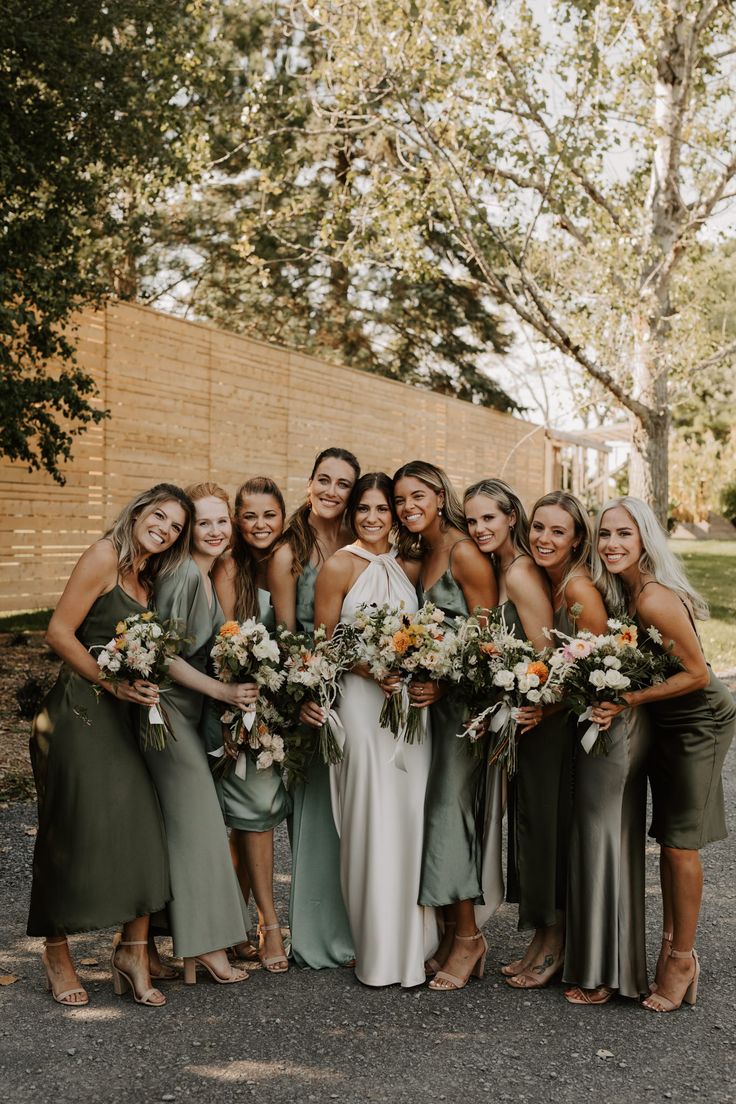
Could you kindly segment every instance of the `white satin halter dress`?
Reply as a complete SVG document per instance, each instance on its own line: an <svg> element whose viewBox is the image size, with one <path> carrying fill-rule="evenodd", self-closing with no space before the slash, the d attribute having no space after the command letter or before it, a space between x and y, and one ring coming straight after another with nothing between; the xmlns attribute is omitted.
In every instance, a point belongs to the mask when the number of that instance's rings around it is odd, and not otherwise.
<svg viewBox="0 0 736 1104"><path fill-rule="evenodd" d="M346 734L342 762L330 768L333 813L340 838L340 863L341 885L354 942L357 978L368 986L415 986L425 983L424 961L433 954L439 942L435 910L417 904L420 882L425 793L431 757L431 736L428 732L421 744L409 745L395 739L390 730L380 727L378 719L385 698L375 681L348 674L345 679L337 710ZM346 596L341 610L341 621L350 623L362 603L401 605L411 612L418 610L415 588L398 563L396 550L377 556L352 544L342 550L369 562Z"/></svg>

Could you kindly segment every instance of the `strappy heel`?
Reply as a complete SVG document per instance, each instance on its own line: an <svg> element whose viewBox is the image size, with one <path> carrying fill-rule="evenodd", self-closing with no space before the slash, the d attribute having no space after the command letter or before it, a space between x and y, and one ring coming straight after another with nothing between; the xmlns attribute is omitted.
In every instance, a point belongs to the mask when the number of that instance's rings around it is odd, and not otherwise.
<svg viewBox="0 0 736 1104"><path fill-rule="evenodd" d="M687 959L692 958L694 965L693 974L679 1003L675 1002L666 997L659 991L643 1002L643 1007L650 1011L658 1013L670 1013L680 1008L683 1002L693 1007L696 1004L700 973L700 960L694 948L688 951L678 951L671 949L668 957L679 959ZM658 1003L649 1003L650 1000Z"/></svg>
<svg viewBox="0 0 736 1104"><path fill-rule="evenodd" d="M244 971L239 971L230 965L231 975L227 977L222 976L203 958L198 956L184 957L184 982L188 985L195 985L197 980L196 972L199 965L205 968L213 980L219 984L235 984L249 980L249 974Z"/></svg>
<svg viewBox="0 0 736 1104"><path fill-rule="evenodd" d="M467 937L456 935L455 940L471 942L480 939L481 947L475 961L464 978L451 974L443 970L438 971L434 978L429 984L429 988L435 991L453 991L465 988L471 976L482 978L485 970L485 963L488 947L485 936L478 930L473 936ZM439 982L447 982L448 984L436 984Z"/></svg>
<svg viewBox="0 0 736 1104"><path fill-rule="evenodd" d="M85 989L80 985L59 991L54 990L50 972L48 956L44 947L41 959L44 972L44 979L46 988L51 994L54 1001L67 1008L81 1008L89 1005L89 997ZM75 1001L68 999L80 993L84 999ZM61 940L47 945L60 946L67 940ZM75 972L76 981L79 980Z"/></svg>
<svg viewBox="0 0 736 1104"><path fill-rule="evenodd" d="M430 958L424 962L425 974L426 977L432 977L442 970L442 965L435 956ZM444 928L445 930L456 927L456 921L444 921Z"/></svg>
<svg viewBox="0 0 736 1104"><path fill-rule="evenodd" d="M140 997L136 991L134 982L132 977L117 965L115 959L117 951L120 947L131 946L148 946L148 940L128 941L120 939L113 947L110 961L114 993L119 996L124 995L127 986L130 990L136 1003L149 1007L162 1007L166 1004L166 1000L157 988L150 987ZM151 1000L154 994L163 998L159 1001Z"/></svg>
<svg viewBox="0 0 736 1104"><path fill-rule="evenodd" d="M664 963L669 955L669 950L671 947L673 939L673 932L662 931L662 942L657 964L657 968L655 971L655 979L660 965L660 960ZM649 986L650 993L656 992L658 987L656 980ZM669 943L669 949L667 946Z"/></svg>
<svg viewBox="0 0 736 1104"><path fill-rule="evenodd" d="M282 974L287 972L289 968L288 959L285 953L267 957L261 953L259 948L258 954L258 958L265 969L272 973ZM279 923L269 925L259 925L258 929L259 935L266 932L278 930L280 933L281 927ZM277 969L273 968L279 963L286 963L285 969Z"/></svg>

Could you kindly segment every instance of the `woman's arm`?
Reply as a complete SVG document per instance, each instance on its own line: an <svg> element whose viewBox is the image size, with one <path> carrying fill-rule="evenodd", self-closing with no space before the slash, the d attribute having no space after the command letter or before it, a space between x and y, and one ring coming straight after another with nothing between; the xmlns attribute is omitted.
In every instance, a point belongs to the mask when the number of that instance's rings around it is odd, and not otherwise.
<svg viewBox="0 0 736 1104"><path fill-rule="evenodd" d="M173 681L186 688L210 697L233 707L242 709L257 700L259 695L258 687L253 682L241 683L224 683L199 671L180 656L175 656L170 661L168 671Z"/></svg>
<svg viewBox="0 0 736 1104"><path fill-rule="evenodd" d="M471 615L476 608L490 610L498 604L498 587L495 575L490 561L477 547L474 542L469 540L456 543L451 552L451 560L452 574L462 591L468 610Z"/></svg>
<svg viewBox="0 0 736 1104"><path fill-rule="evenodd" d="M236 592L235 582L237 568L235 562L228 553L217 560L211 574L212 582L219 602L222 609L225 620L235 620Z"/></svg>
<svg viewBox="0 0 736 1104"><path fill-rule="evenodd" d="M600 635L608 632L608 615L601 594L594 585L591 579L585 576L576 576L567 583L564 596L564 600L569 612L576 604L582 607L580 614L575 621L577 629Z"/></svg>
<svg viewBox="0 0 736 1104"><path fill-rule="evenodd" d="M315 588L314 626L324 626L327 636L331 637L339 621L344 599L352 584L354 568L353 557L348 553L343 553L339 550L324 563L317 576Z"/></svg>
<svg viewBox="0 0 736 1104"><path fill-rule="evenodd" d="M292 575L293 553L288 544L283 544L274 552L269 561L267 569L267 580L277 624L284 625L290 631L296 631L296 597L297 579Z"/></svg>
<svg viewBox="0 0 736 1104"><path fill-rule="evenodd" d="M636 611L642 623L647 626L652 626L660 632L665 647L671 647L673 654L680 659L683 669L674 674L663 682L625 695L631 706L681 696L702 689L708 685L710 676L701 646L686 609L679 597L670 589L660 584L645 587L637 600Z"/></svg>
<svg viewBox="0 0 736 1104"><path fill-rule="evenodd" d="M539 653L549 646L550 642L544 632L552 627L554 614L552 603L546 580L539 568L528 559L518 561L509 568L506 578L506 586L509 597L516 608L526 637Z"/></svg>

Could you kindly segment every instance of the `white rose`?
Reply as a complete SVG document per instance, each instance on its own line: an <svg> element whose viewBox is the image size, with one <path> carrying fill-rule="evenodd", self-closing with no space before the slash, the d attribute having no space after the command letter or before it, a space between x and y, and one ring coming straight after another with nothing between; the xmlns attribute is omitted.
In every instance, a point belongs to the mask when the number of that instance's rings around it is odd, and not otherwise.
<svg viewBox="0 0 736 1104"><path fill-rule="evenodd" d="M273 736L267 732L259 737L260 745L264 748L271 749L273 742Z"/></svg>
<svg viewBox="0 0 736 1104"><path fill-rule="evenodd" d="M262 751L258 756L256 763L257 770L263 770L267 769L272 765L274 758L270 751Z"/></svg>
<svg viewBox="0 0 736 1104"><path fill-rule="evenodd" d="M150 631L152 638L158 638L162 635L163 631L161 627L157 624L150 625Z"/></svg>
<svg viewBox="0 0 736 1104"><path fill-rule="evenodd" d="M589 676L589 682L597 689L603 689L607 684L607 680L606 673L600 670L593 670Z"/></svg>
<svg viewBox="0 0 736 1104"><path fill-rule="evenodd" d="M513 689L515 679L513 672L506 669L501 669L495 673L493 680L493 684L507 690Z"/></svg>
<svg viewBox="0 0 736 1104"><path fill-rule="evenodd" d="M439 609L435 609L432 614L432 620L438 624L442 623L445 619L445 615L443 611Z"/></svg>
<svg viewBox="0 0 736 1104"><path fill-rule="evenodd" d="M97 661L98 665L101 669L105 669L109 666L111 658L110 654L106 651L103 651L98 654Z"/></svg>
<svg viewBox="0 0 736 1104"><path fill-rule="evenodd" d="M621 661L615 656L606 656L603 660L604 666L618 670L621 666Z"/></svg>
<svg viewBox="0 0 736 1104"><path fill-rule="evenodd" d="M626 676L621 674L618 670L613 669L606 672L605 681L608 686L614 689L624 689L630 685L630 679Z"/></svg>
<svg viewBox="0 0 736 1104"><path fill-rule="evenodd" d="M541 699L542 696L540 691L536 689L530 689L526 696L528 701L532 703L538 703Z"/></svg>
<svg viewBox="0 0 736 1104"><path fill-rule="evenodd" d="M279 749L272 749L272 758L275 763L281 763L284 761L285 755L283 748Z"/></svg>

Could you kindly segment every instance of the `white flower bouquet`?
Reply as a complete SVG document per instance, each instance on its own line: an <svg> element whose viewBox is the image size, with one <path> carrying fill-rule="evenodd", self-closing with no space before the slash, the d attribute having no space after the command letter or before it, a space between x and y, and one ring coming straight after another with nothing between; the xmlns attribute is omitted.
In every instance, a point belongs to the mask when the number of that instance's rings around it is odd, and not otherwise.
<svg viewBox="0 0 736 1104"><path fill-rule="evenodd" d="M154 610L130 615L116 625L114 638L101 648L92 648L103 680L115 686L125 681L132 683L138 680L147 680L157 685L160 691L171 685L167 672L170 659L178 653L185 641L176 622L161 622ZM175 738L165 708L161 704L150 706L145 712L140 741L144 749L163 750L169 738Z"/></svg>

